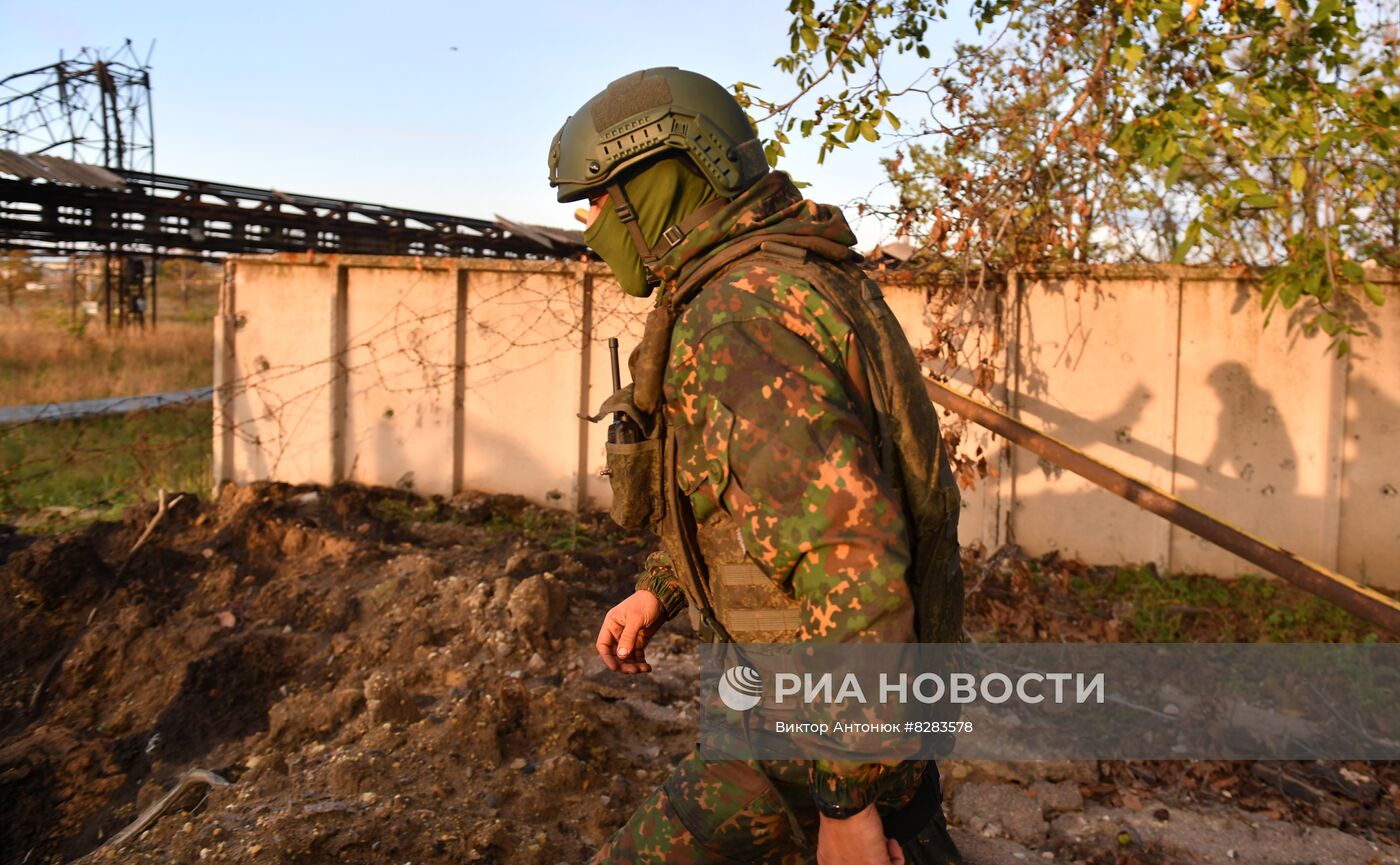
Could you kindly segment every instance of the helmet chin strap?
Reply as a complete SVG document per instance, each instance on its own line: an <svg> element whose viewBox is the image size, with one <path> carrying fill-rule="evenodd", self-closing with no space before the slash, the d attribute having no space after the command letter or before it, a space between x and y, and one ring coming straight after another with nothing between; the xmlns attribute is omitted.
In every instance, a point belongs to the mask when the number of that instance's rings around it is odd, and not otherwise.
<svg viewBox="0 0 1400 865"><path fill-rule="evenodd" d="M729 204L731 200L720 197L703 204L677 224L667 228L654 246L647 244L634 210L621 183L613 183L605 187L619 220L625 227L644 265L649 271L660 258L682 242L690 231Z"/></svg>

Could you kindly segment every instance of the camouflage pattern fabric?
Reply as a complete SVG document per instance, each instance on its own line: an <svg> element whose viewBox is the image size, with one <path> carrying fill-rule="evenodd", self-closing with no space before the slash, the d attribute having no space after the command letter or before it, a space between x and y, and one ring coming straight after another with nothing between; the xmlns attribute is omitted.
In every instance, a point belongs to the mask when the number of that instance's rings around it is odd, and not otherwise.
<svg viewBox="0 0 1400 865"><path fill-rule="evenodd" d="M806 788L805 770L798 764L763 761L705 761L692 753L595 855L594 865L629 863L652 865L700 865L704 863L742 862L769 865L801 865L813 859L820 820ZM879 799L881 813L892 812L907 802L926 768L922 762L901 764L899 790Z"/></svg>
<svg viewBox="0 0 1400 865"><path fill-rule="evenodd" d="M911 559L900 502L880 470L873 412L855 366L859 361L851 327L810 284L771 265L743 261L709 281L685 307L673 330L665 383L666 417L680 444L678 482L690 499L697 522L722 507L738 525L745 548L770 578L802 602L802 640L914 642L913 605L904 577ZM775 172L762 179L668 253L657 268L665 280L657 301L662 304L677 279L731 242L760 233L818 236L849 246L856 241L839 210L802 199L786 174ZM818 761L810 766L810 779L825 801L850 808L870 803L899 762L855 764ZM681 607L674 599L683 594L668 561L652 558L637 585L661 596L668 615Z"/></svg>
<svg viewBox="0 0 1400 865"><path fill-rule="evenodd" d="M646 560L635 584L635 589L649 591L658 597L667 619L675 617L687 604L684 591L675 573L674 567L665 552L657 551L650 554Z"/></svg>
<svg viewBox="0 0 1400 865"><path fill-rule="evenodd" d="M779 269L742 262L709 282L686 306L674 328L665 384L666 419L680 441L679 483L689 495L697 522L722 506L740 527L746 549L773 580L803 601L803 640L913 642L912 605L904 578L910 555L900 505L880 471L873 413L859 373L854 331L808 283ZM814 235L848 246L856 241L839 210L802 199L785 173L774 171L709 221L693 229L656 268L669 282L734 240L760 233ZM651 560L637 587L673 596L679 586L667 562ZM667 283L657 301L665 302Z"/></svg>

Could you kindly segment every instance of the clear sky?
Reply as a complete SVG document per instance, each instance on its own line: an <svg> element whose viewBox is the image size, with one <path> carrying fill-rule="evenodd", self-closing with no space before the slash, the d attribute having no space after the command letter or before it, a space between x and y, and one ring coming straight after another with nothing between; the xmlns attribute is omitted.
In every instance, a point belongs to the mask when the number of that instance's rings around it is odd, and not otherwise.
<svg viewBox="0 0 1400 865"><path fill-rule="evenodd" d="M613 79L640 68L670 64L703 72L726 86L740 79L762 85L766 94L789 96L796 90L771 64L787 47L785 0L723 0L711 3L620 0L581 2L323 2L319 0L166 2L0 0L0 76L51 63L86 46L116 47L129 36L144 53L151 40L157 169L161 173L485 218L498 214L521 221L572 227L572 205L557 204L547 183L546 154L551 138L566 116ZM796 145L781 167L811 184L806 194L837 205L867 194L883 181L878 159L891 154L893 144L882 140L839 151L817 166L815 145ZM973 37L964 13L950 13L950 21L930 29L934 62L947 55L955 38ZM847 209L865 248L882 239L882 226ZM919 72L912 56L888 72ZM919 117L918 104L899 111L906 123Z"/></svg>

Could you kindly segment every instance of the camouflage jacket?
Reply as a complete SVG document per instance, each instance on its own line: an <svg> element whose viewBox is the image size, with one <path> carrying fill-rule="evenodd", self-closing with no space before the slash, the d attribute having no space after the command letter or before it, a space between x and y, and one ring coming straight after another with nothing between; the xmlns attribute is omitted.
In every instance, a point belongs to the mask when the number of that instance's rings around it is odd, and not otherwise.
<svg viewBox="0 0 1400 865"><path fill-rule="evenodd" d="M767 263L742 259L707 282L685 307L675 324L664 382L665 417L678 442L677 482L688 495L697 523L721 507L739 527L744 547L770 578L801 603L801 640L914 642L913 605L905 579L910 554L901 502L880 468L875 419L868 394L854 391L863 385L852 328L810 284ZM849 246L856 240L839 210L802 199L787 175L774 171L670 250L656 270L663 280L659 303L679 278L735 240L759 233L818 236ZM873 800L906 774L895 764L816 764L810 778L833 804L862 805ZM684 592L665 553L651 556L636 586L656 593L671 617L685 606Z"/></svg>

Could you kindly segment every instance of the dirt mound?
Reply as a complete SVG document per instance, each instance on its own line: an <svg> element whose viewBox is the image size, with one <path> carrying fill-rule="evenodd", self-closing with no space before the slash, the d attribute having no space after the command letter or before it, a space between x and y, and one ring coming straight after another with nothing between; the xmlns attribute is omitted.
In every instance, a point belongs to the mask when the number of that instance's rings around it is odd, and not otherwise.
<svg viewBox="0 0 1400 865"><path fill-rule="evenodd" d="M132 508L123 519L52 539L8 537L0 548L0 582L9 598L0 619L0 863L115 861L554 863L583 861L694 745L697 661L688 628L672 627L648 651L657 672L632 679L603 671L591 647L603 611L625 595L653 539L619 532L602 514L574 519L512 497L465 495L451 501L423 499L401 491L261 485L227 488L216 502L188 495L164 515L145 546L130 552L156 513L155 504ZM974 805L979 795L1040 797L1020 835L1001 824L961 828L987 837L987 858L1009 843L1083 862L1173 861L1163 840L1125 850L1118 836L1055 831L1043 808L1049 781L1073 805L1066 817L1107 807L1128 821L1148 802L1227 809L1236 815L1331 827L1377 841L1400 833L1391 816L1400 802L1400 769L1384 765L1200 764L1065 764L1054 777L1001 764L945 766L949 791ZM969 632L1007 639L1131 639L1132 619L1117 603L1070 585L1093 575L1080 564L974 554L969 559ZM162 814L121 847L101 845L173 790ZM195 769L209 770L229 783L178 785Z"/></svg>
<svg viewBox="0 0 1400 865"><path fill-rule="evenodd" d="M200 788L122 850L118 860L336 861L553 862L581 860L693 743L693 664L680 657L687 638L672 635L657 648L679 654L668 674L635 684L601 672L591 659L594 630L604 608L624 596L647 548L645 540L616 533L602 517L574 521L511 497L466 496L455 502L428 501L393 491L260 485L228 488L216 503L188 497L169 511L119 579L120 565L155 512L154 505L133 508L123 521L32 543L10 554L0 573L11 602L0 614L0 720L7 734L0 755L0 862L62 862L92 852L195 766L236 782L227 788ZM54 657L72 645L32 713L32 697ZM661 717L636 736L642 712Z"/></svg>

